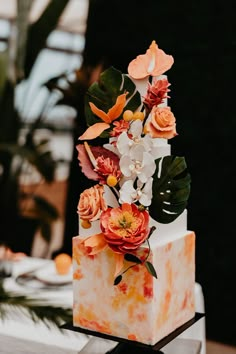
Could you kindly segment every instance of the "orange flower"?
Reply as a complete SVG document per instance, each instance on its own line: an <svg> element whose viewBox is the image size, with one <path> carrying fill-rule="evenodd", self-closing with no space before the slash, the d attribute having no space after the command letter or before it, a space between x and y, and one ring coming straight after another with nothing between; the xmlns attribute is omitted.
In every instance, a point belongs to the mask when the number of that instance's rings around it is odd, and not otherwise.
<svg viewBox="0 0 236 354"><path fill-rule="evenodd" d="M173 64L174 60L172 56L165 54L164 50L159 49L155 41L152 41L151 45L145 54L137 56L137 58L130 62L128 68L128 72L131 77L135 79L142 79L149 76L158 76L170 69Z"/></svg>
<svg viewBox="0 0 236 354"><path fill-rule="evenodd" d="M99 219L101 213L107 209L107 206L103 197L104 190L103 186L97 184L95 186L85 190L81 193L78 205L78 213L81 219L86 220L93 221Z"/></svg>
<svg viewBox="0 0 236 354"><path fill-rule="evenodd" d="M136 205L132 204L124 203L121 207L115 208L109 208L101 214L100 223L101 229L107 242L109 247L115 252L123 254L137 249L147 238L149 234L149 215L146 210L140 211Z"/></svg>
<svg viewBox="0 0 236 354"><path fill-rule="evenodd" d="M117 137L123 132L127 132L129 128L130 124L130 123L122 119L123 120L115 121L113 124L113 129L110 133L110 136L113 137Z"/></svg>
<svg viewBox="0 0 236 354"><path fill-rule="evenodd" d="M83 135L78 138L81 140L89 140L94 139L100 135L103 131L109 128L110 128L110 124L121 115L125 106L126 102L126 97L127 93L125 93L118 96L115 105L109 109L107 113L99 109L91 102L89 102L90 107L93 113L101 119L102 119L104 123L96 123L88 128L84 133Z"/></svg>
<svg viewBox="0 0 236 354"><path fill-rule="evenodd" d="M147 130L153 139L154 138L163 138L170 139L177 135L176 128L176 120L174 116L169 107L162 107L164 108L157 107L153 107L151 114L151 121L146 125Z"/></svg>

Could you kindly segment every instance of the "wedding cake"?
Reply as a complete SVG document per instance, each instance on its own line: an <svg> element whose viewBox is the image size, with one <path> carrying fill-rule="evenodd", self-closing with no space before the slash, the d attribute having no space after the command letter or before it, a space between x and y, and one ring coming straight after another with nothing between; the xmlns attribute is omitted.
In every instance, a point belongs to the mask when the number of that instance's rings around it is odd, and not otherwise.
<svg viewBox="0 0 236 354"><path fill-rule="evenodd" d="M88 128L80 138L77 146L79 163L82 171L89 180L94 181L93 185L83 191L78 202L79 226L79 235L73 238L73 325L93 331L152 345L195 316L194 294L195 274L195 234L187 229L187 215L186 208L190 190L190 178L184 157L171 155L169 140L176 136L176 120L167 102L170 84L164 73L170 69L173 63L173 57L167 54L153 41L145 54L139 55L128 65L128 74L124 74L112 67L102 73L98 82L92 84L85 97L85 111ZM99 136L99 142L104 137L104 144L97 146L93 143Z"/></svg>

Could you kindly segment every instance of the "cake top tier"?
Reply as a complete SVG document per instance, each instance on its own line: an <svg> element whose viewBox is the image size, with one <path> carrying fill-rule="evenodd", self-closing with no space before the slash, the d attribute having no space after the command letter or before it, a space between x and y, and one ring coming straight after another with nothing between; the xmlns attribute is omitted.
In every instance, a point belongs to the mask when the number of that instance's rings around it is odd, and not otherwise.
<svg viewBox="0 0 236 354"><path fill-rule="evenodd" d="M89 228L94 221L100 220L100 233L89 236L84 245L90 247L92 254L102 251L104 247L110 247L119 259L136 252L143 243L147 241L154 229L150 226L150 216L155 220L161 223L171 223L183 212L186 207L190 189L190 179L184 158L170 155L166 141L177 135L175 117L167 103L168 94L170 85L167 78L163 74L170 69L174 61L172 56L159 49L154 40L145 53L132 60L128 67L128 74L124 74L112 67L101 73L99 80L91 85L85 97L85 114L88 128L79 138L80 142L77 146L79 163L83 172L87 178L94 181L94 186L86 190L81 194L78 206L78 213L80 217L82 227ZM104 194L104 184L108 187L116 202L111 204ZM101 146L101 139L105 140ZM95 145L99 140L99 146Z"/></svg>

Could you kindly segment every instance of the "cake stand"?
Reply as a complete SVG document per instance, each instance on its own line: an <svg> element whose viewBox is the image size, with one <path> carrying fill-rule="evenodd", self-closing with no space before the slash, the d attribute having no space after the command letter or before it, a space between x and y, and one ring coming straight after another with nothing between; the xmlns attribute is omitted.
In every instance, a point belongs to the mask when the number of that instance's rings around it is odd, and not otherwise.
<svg viewBox="0 0 236 354"><path fill-rule="evenodd" d="M148 345L135 341L125 339L94 331L89 330L79 327L74 327L72 322L62 325L61 328L72 331L78 332L97 337L114 341L114 342L118 342L117 346L106 353L107 354L129 354L133 353L138 354L149 354L153 353L158 354L166 354L159 350L172 341L183 332L203 317L206 316L202 313L195 313L194 317L165 337L154 345Z"/></svg>

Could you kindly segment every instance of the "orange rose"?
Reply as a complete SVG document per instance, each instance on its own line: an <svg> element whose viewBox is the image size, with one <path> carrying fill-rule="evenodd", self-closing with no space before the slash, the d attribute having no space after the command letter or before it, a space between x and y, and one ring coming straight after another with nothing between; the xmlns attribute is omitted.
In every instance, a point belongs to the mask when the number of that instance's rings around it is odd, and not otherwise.
<svg viewBox="0 0 236 354"><path fill-rule="evenodd" d="M81 219L85 220L94 221L100 218L101 213L107 209L107 206L105 201L103 197L104 191L104 187L98 184L95 186L85 190L81 193L78 205L78 213Z"/></svg>
<svg viewBox="0 0 236 354"><path fill-rule="evenodd" d="M177 135L176 128L176 120L174 116L169 107L165 107L161 108L156 106L152 109L151 115L151 119L149 123L147 125L147 130L150 134L152 138L161 138L170 139Z"/></svg>
<svg viewBox="0 0 236 354"><path fill-rule="evenodd" d="M149 213L145 210L141 212L135 204L130 204L124 203L121 207L115 208L109 208L101 214L100 223L101 229L104 235L105 240L110 248L117 253L124 253L131 252L137 249L148 237L150 231L149 226Z"/></svg>

